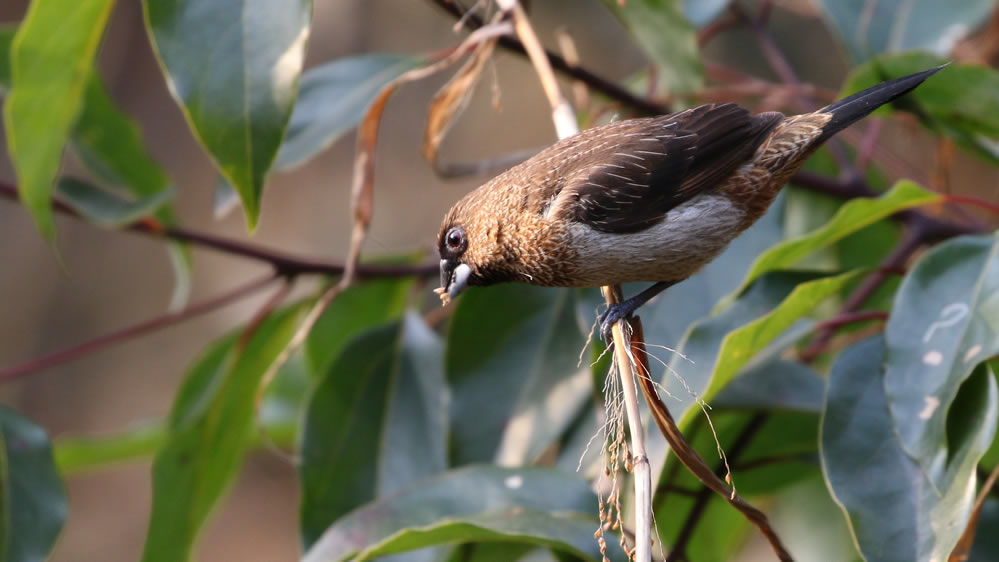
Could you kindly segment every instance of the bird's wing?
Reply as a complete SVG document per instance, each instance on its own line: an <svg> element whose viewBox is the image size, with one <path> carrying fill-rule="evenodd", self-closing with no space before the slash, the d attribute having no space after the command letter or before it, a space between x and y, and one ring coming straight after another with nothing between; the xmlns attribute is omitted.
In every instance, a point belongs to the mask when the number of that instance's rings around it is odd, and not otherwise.
<svg viewBox="0 0 999 562"><path fill-rule="evenodd" d="M667 116L612 124L604 134L592 136L601 140L600 148L577 160L571 178L552 201L549 212L604 232L619 233L637 232L658 223L669 210L716 185L749 159L771 130L784 116L779 113L765 113L751 117L748 111L734 104L711 104L700 106Z"/></svg>

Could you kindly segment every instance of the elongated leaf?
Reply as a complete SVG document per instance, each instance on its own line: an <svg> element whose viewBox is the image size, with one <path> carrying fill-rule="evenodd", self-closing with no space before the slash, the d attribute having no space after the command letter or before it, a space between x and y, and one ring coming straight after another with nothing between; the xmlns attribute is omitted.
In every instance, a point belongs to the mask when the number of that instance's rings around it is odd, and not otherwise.
<svg viewBox="0 0 999 562"><path fill-rule="evenodd" d="M324 311L312 329L305 343L306 357L310 371L317 377L325 376L333 360L339 356L347 343L365 330L384 324L400 317L405 309L408 294L414 284L411 278L373 280L351 286Z"/></svg>
<svg viewBox="0 0 999 562"><path fill-rule="evenodd" d="M285 346L298 324L301 307L297 306L272 315L255 330L249 341L239 342L235 333L212 346L192 368L176 398L171 414L168 440L157 455L153 469L153 507L143 558L145 562L186 560L199 530L239 468L254 425L255 399L261 378L270 364Z"/></svg>
<svg viewBox="0 0 999 562"><path fill-rule="evenodd" d="M4 103L4 119L10 156L17 175L19 192L41 233L49 239L54 239L55 231L50 204L50 197L68 135L80 109L88 76L114 0L36 0L30 4L29 10L14 39L11 49L11 76L13 84Z"/></svg>
<svg viewBox="0 0 999 562"><path fill-rule="evenodd" d="M5 24L0 24L0 95L4 94L9 90L11 81L10 54L13 41L17 28L15 25Z"/></svg>
<svg viewBox="0 0 999 562"><path fill-rule="evenodd" d="M576 323L573 291L545 289L521 285L501 285L472 291L464 295L452 320L447 345L447 372L454 389L452 408L452 455L457 464L495 460L508 464L520 464L531 460L551 443L575 417L582 402L590 397L591 381L588 366L577 367L584 341Z"/></svg>
<svg viewBox="0 0 999 562"><path fill-rule="evenodd" d="M963 530L975 496L975 466L993 438L997 415L997 387L993 376L984 365L966 383L959 398L962 408L950 421L956 440L946 461L929 468L910 457L903 448L890 415L881 376L884 342L880 337L853 346L843 353L834 365L831 373L822 425L821 450L823 469L830 489L845 512L858 547L867 560L943 560L947 557ZM942 450L947 446L941 442L936 445Z"/></svg>
<svg viewBox="0 0 999 562"><path fill-rule="evenodd" d="M311 14L311 0L269 0L252 2L248 0L144 0L143 5L153 41L173 92L198 138L210 153L219 169L240 195L250 229L254 229L258 219L261 195L266 175L277 153L296 98Z"/></svg>
<svg viewBox="0 0 999 562"><path fill-rule="evenodd" d="M909 50L930 50L940 55L949 54L956 42L973 30L987 17L994 7L993 0L954 0L944 3L928 0L820 0L819 3L827 20L838 34L855 61L861 61L879 53Z"/></svg>
<svg viewBox="0 0 999 562"><path fill-rule="evenodd" d="M629 0L626 4L614 0L604 0L604 4L608 7L629 31L646 54L658 67L663 79L673 93L694 92L703 85L702 69L698 53L696 31L684 14L682 0Z"/></svg>
<svg viewBox="0 0 999 562"><path fill-rule="evenodd" d="M940 195L928 191L911 181L901 180L889 192L876 199L861 198L852 200L844 204L836 215L823 227L803 236L778 244L759 256L753 264L740 289L733 293L732 298L765 272L786 268L817 249L823 248L877 221L905 209L934 202L940 200Z"/></svg>
<svg viewBox="0 0 999 562"><path fill-rule="evenodd" d="M540 468L504 469L492 466L476 466L452 471L409 488L400 494L366 505L336 522L305 555L307 562L336 561L355 556L361 561L375 555L438 544L486 539L523 542L553 546L593 560L600 559L596 541L593 536L596 524L596 498L585 483L570 473Z"/></svg>
<svg viewBox="0 0 999 562"><path fill-rule="evenodd" d="M0 562L40 562L46 559L64 523L67 513L67 501L63 484L56 471L49 442L44 429L3 406L0 406Z"/></svg>
<svg viewBox="0 0 999 562"><path fill-rule="evenodd" d="M948 457L946 422L959 388L977 364L999 352L999 239L994 235L956 238L941 244L925 255L905 278L899 290L886 330L885 394L902 444L908 453L928 466Z"/></svg>
<svg viewBox="0 0 999 562"><path fill-rule="evenodd" d="M425 57L379 53L367 53L335 60L308 70L303 74L299 96L289 122L286 136L275 162L275 169L288 169L303 163L330 145L341 136L358 125L368 106L384 86L403 73L426 63Z"/></svg>
<svg viewBox="0 0 999 562"><path fill-rule="evenodd" d="M891 105L898 107L910 107L918 114L927 118L926 125L952 138L961 146L994 164L999 163L999 72L982 64L954 64L950 65L904 98ZM855 69L851 74L844 87L846 91L857 91L882 81L944 64L950 61L922 52L913 52L881 56ZM891 108L885 107L878 111L888 112Z"/></svg>
<svg viewBox="0 0 999 562"><path fill-rule="evenodd" d="M859 272L851 272L837 276L811 280L806 276L787 275L765 284L759 291L752 290L722 314L694 325L680 350L694 361L693 366L681 358L674 359L672 367L685 381L686 388L668 373L663 385L683 404L674 412L679 412L693 403L688 388L704 401L711 401L748 362L790 328L797 321L812 311L823 301L857 278ZM685 427L698 412L689 409L681 418L680 426ZM774 307L772 299L782 293L782 289L791 289ZM792 287L787 285L795 277L799 282Z"/></svg>
<svg viewBox="0 0 999 562"><path fill-rule="evenodd" d="M770 313L728 334L722 342L710 381L704 392L703 399L710 400L728 384L744 365L794 324L798 320L810 313L827 298L837 293L850 283L856 280L861 272L849 272L842 275L801 283Z"/></svg>
<svg viewBox="0 0 999 562"><path fill-rule="evenodd" d="M62 178L58 185L58 194L62 200L89 221L108 227L118 227L129 224L152 213L171 199L174 194L172 190L161 191L149 196L130 201L124 199L106 190L101 189L89 183L71 178Z"/></svg>
<svg viewBox="0 0 999 562"><path fill-rule="evenodd" d="M310 399L303 430L301 477L302 484L301 529L303 543L307 548L336 520L346 512L372 499L392 493L418 480L443 471L446 467L447 397L443 371L443 346L417 315L409 314L404 319L366 332L356 338L332 364Z"/></svg>

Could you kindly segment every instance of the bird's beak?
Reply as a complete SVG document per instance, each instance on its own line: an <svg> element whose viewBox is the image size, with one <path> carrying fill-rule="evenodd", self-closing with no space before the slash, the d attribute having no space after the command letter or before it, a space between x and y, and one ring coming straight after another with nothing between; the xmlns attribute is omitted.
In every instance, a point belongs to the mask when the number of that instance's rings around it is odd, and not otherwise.
<svg viewBox="0 0 999 562"><path fill-rule="evenodd" d="M468 285L468 281L471 274L471 269L468 265L459 263L452 260L442 259L440 263L440 269L441 287L435 291L439 294L444 304L448 303L450 299L454 298L460 294Z"/></svg>

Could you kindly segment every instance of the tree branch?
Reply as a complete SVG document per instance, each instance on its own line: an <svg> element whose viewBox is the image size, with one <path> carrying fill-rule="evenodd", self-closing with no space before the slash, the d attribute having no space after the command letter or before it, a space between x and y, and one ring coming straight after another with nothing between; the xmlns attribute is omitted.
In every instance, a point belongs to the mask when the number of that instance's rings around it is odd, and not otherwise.
<svg viewBox="0 0 999 562"><path fill-rule="evenodd" d="M303 274L319 274L333 276L342 275L345 269L343 264L295 256L265 247L194 231L176 226L167 226L149 217L127 225L123 229L159 238L185 242L195 246L212 249L228 254L269 263L279 275L292 276ZM428 277L438 274L438 264L419 265L358 265L356 274L360 278L375 278L415 276ZM81 216L64 202L54 198L52 205L55 212L82 220ZM15 201L19 201L16 187L8 183L0 182L0 197Z"/></svg>
<svg viewBox="0 0 999 562"><path fill-rule="evenodd" d="M591 89L600 93L645 115L657 115L669 113L670 109L666 106L643 98L634 94L611 81L605 79L580 66L570 64L562 57L548 50L544 50L549 62L553 69L584 83ZM431 0L435 4L458 20L462 20L471 30L483 26L483 20L476 15L468 13L453 0ZM520 40L513 37L504 37L499 40L499 46L509 51L526 56L527 52Z"/></svg>

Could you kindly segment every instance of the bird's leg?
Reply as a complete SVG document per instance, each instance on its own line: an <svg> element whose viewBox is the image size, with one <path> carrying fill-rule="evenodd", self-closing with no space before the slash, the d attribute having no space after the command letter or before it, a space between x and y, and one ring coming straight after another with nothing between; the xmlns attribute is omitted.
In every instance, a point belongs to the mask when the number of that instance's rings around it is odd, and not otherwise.
<svg viewBox="0 0 999 562"><path fill-rule="evenodd" d="M640 307L657 295L669 287L675 284L677 281L662 281L656 283L639 293L619 303L615 303L608 306L607 310L600 316L601 334L605 342L611 342L611 331L614 324L621 319L628 318Z"/></svg>

